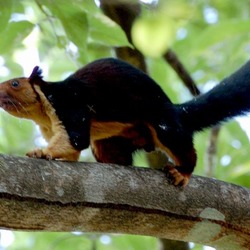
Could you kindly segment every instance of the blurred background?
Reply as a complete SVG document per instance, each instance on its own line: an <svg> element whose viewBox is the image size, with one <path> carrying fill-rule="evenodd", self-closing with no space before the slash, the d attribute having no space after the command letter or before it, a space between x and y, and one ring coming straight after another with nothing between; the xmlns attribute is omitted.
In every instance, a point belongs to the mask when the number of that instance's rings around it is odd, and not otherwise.
<svg viewBox="0 0 250 250"><path fill-rule="evenodd" d="M163 89L174 103L180 103L189 100L197 93L195 86L202 92L206 92L238 68L250 58L250 12L248 0L235 1L223 0L154 0L99 1L95 0L61 0L57 1L45 0L10 0L6 1L0 0L0 82L19 76L29 76L34 66L39 65L43 70L44 79L48 81L57 81L63 79L85 64L101 57L119 57L132 63L147 72ZM250 149L249 138L250 132L249 117L237 119L215 129L202 132L195 137L195 144L198 154L198 162L194 174L212 177L250 188ZM162 241L150 237L119 235L101 235L78 232L74 233L16 232L1 230L0 249L16 250L29 249L55 250L60 249L123 250L146 249L151 250L166 249ZM0 109L0 153L21 156L34 147L42 147L46 145L38 129L33 122L12 117ZM144 167L153 164L152 157L142 152L137 152L134 158L134 165ZM176 70L175 64L181 65L192 80L192 84L187 87L182 74ZM85 150L80 158L84 161L94 161L90 150ZM191 243L184 249L213 249Z"/></svg>

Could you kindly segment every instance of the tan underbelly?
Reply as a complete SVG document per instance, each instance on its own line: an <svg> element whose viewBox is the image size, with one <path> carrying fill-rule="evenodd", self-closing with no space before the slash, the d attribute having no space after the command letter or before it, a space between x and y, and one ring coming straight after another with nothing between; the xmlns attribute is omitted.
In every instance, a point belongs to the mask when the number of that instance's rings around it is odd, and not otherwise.
<svg viewBox="0 0 250 250"><path fill-rule="evenodd" d="M111 122L106 122L92 121L91 124L90 132L90 136L91 140L96 141L94 140L99 140L112 137L113 136L125 136L127 130L133 127L133 124L129 123Z"/></svg>

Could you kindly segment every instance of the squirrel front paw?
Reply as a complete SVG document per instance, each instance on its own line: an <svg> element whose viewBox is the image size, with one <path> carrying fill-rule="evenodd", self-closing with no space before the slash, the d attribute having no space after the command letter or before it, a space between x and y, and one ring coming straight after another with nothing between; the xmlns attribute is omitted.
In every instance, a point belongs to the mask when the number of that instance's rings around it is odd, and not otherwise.
<svg viewBox="0 0 250 250"><path fill-rule="evenodd" d="M51 148L46 148L44 149L37 149L30 151L27 154L26 152L26 156L33 158L37 158L49 160L72 161L76 161L78 160L80 155L80 151L76 150L72 148L67 150L63 149L52 150Z"/></svg>
<svg viewBox="0 0 250 250"><path fill-rule="evenodd" d="M31 151L30 150L27 154L26 152L26 156L33 158L40 158L50 160L54 159L51 154L44 152L44 150L42 149L36 149Z"/></svg>

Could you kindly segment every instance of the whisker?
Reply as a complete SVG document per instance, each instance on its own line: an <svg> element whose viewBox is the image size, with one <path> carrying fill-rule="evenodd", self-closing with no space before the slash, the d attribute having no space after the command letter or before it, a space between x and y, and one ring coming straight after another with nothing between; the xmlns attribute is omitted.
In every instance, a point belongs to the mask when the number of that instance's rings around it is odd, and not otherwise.
<svg viewBox="0 0 250 250"><path fill-rule="evenodd" d="M16 103L11 100L11 98L9 98L9 101L16 110L17 113L19 113L19 110L17 106L16 107Z"/></svg>
<svg viewBox="0 0 250 250"><path fill-rule="evenodd" d="M19 104L20 108L22 108L23 111L28 115L29 115L29 113L24 105L20 102Z"/></svg>

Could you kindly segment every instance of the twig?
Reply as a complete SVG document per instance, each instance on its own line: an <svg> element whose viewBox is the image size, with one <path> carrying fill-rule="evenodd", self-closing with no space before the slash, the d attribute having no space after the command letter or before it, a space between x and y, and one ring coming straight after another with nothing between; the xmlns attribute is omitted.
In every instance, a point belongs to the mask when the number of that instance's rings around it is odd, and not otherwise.
<svg viewBox="0 0 250 250"><path fill-rule="evenodd" d="M170 66L174 69L177 74L182 80L185 85L193 96L196 96L200 94L200 90L197 87L194 81L181 62L177 56L175 52L170 49L168 49L168 50L164 55L165 60L169 63Z"/></svg>
<svg viewBox="0 0 250 250"><path fill-rule="evenodd" d="M56 28L54 24L54 20L53 22L54 17L47 13L47 12L42 5L38 0L35 0L35 1L37 5L41 11L46 17L51 26L56 39L57 39L57 42L60 43L60 40L58 34L57 36Z"/></svg>
<svg viewBox="0 0 250 250"><path fill-rule="evenodd" d="M214 127L210 130L210 133L208 143L206 150L205 159L205 172L206 176L211 178L214 177L214 170L217 164L217 146L218 138L221 126L219 125Z"/></svg>

